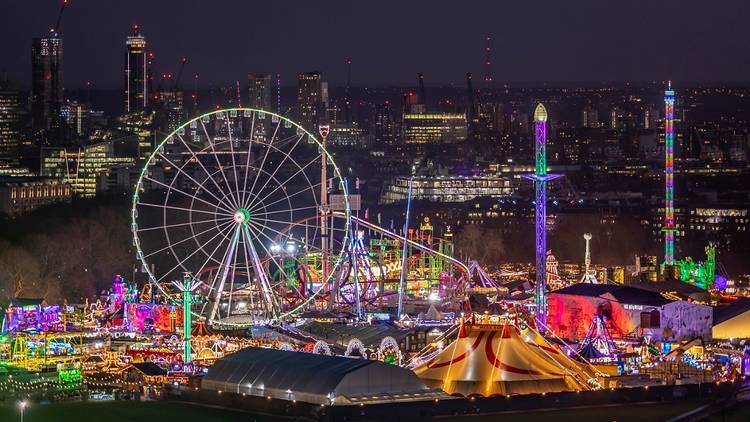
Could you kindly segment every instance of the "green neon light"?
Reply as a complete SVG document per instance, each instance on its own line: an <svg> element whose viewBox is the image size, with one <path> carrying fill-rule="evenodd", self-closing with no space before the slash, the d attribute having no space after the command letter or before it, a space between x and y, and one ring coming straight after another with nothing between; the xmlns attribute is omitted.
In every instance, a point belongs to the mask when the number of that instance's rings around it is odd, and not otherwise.
<svg viewBox="0 0 750 422"><path fill-rule="evenodd" d="M193 301L191 288L192 282L191 278L186 274L183 278L182 294L183 318L183 363L187 364L192 362L191 347L192 315L191 308Z"/></svg>
<svg viewBox="0 0 750 422"><path fill-rule="evenodd" d="M711 244L705 248L706 258L705 262L697 262L688 256L684 259L676 261L680 274L680 280L687 283L695 285L705 290L715 287L714 286L716 275L716 249L715 245Z"/></svg>
<svg viewBox="0 0 750 422"><path fill-rule="evenodd" d="M80 369L65 369L58 371L58 381L65 383L80 383L82 380L82 374Z"/></svg>
<svg viewBox="0 0 750 422"><path fill-rule="evenodd" d="M233 218L236 224L249 224L250 214L249 210L243 207L241 207L234 213Z"/></svg>

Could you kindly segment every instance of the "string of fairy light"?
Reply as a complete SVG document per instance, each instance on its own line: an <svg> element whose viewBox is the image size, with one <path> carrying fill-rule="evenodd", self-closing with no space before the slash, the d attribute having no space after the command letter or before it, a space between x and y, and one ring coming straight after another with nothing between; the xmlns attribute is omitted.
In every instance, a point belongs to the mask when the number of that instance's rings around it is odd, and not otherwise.
<svg viewBox="0 0 750 422"><path fill-rule="evenodd" d="M153 386L151 383L142 384L137 381L129 381L111 374L103 376L89 377L84 376L79 372L77 376L67 379L60 378L54 379L47 377L40 377L38 372L34 377L27 380L20 380L9 375L5 381L0 381L0 391L15 392L33 392L52 389L61 390L74 390L79 389L84 385L96 387L119 387L140 388L144 386L149 388Z"/></svg>

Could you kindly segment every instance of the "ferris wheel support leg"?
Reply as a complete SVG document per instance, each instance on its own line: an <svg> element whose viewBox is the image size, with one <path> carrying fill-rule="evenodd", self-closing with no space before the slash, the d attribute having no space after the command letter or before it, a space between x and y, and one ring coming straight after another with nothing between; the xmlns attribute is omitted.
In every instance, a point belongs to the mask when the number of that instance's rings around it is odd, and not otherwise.
<svg viewBox="0 0 750 422"><path fill-rule="evenodd" d="M260 284L259 289L262 293L269 308L271 319L276 319L279 309L272 293L270 283L267 276L267 273L264 269L261 261L253 242L253 237L248 227L245 225L244 230L245 244L250 255L252 264L259 283Z"/></svg>
<svg viewBox="0 0 750 422"><path fill-rule="evenodd" d="M357 262L358 255L357 254L358 252L355 245L355 239L353 231L352 232L350 228L350 255L351 253L353 258L352 263L354 276L353 280L354 286L356 309L356 316L359 321L362 315L360 294L359 275L359 270Z"/></svg>
<svg viewBox="0 0 750 422"><path fill-rule="evenodd" d="M228 274L230 270L231 261L239 238L240 230L238 226L235 231L232 237L232 240L226 254L225 254L221 269L222 273L220 283L216 292L215 300L210 314L209 323L213 322L217 314L221 300L221 297ZM232 309L228 309L227 314L228 316Z"/></svg>

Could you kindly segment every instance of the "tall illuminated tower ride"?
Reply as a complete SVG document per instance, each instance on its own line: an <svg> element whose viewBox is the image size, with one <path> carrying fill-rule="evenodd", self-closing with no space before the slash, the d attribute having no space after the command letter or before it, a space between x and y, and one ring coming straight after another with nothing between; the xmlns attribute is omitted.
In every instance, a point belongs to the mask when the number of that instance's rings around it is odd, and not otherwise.
<svg viewBox="0 0 750 422"><path fill-rule="evenodd" d="M664 98L665 106L665 117L664 121L665 131L665 211L663 228L664 234L664 265L669 266L674 265L675 261L674 254L674 241L676 228L674 217L674 124L673 126L675 94L671 87L671 81L669 81L667 91L666 89Z"/></svg>
<svg viewBox="0 0 750 422"><path fill-rule="evenodd" d="M538 330L543 333L546 331L547 302L546 297L546 212L547 193L546 189L548 181L560 176L547 174L546 150L547 134L547 129L546 125L548 116L545 108L540 102L534 111L535 131L535 149L536 163L535 174L526 177L535 182L535 215L536 237L535 247L536 261L535 265L536 271L535 293L536 321Z"/></svg>

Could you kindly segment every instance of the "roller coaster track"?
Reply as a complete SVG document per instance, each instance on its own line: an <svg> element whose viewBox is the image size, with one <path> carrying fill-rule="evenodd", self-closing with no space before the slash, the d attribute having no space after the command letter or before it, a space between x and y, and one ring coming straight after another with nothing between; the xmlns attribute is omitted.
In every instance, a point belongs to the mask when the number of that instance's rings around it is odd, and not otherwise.
<svg viewBox="0 0 750 422"><path fill-rule="evenodd" d="M392 239L400 241L404 241L410 246L427 254L439 257L449 262L458 268L467 276L468 281L472 275L468 266L462 262L450 256L437 251L429 247L388 230L375 224L361 218L354 216L350 216L351 221L372 230L380 233ZM333 211L332 215L336 217L346 218L346 216L343 212Z"/></svg>

